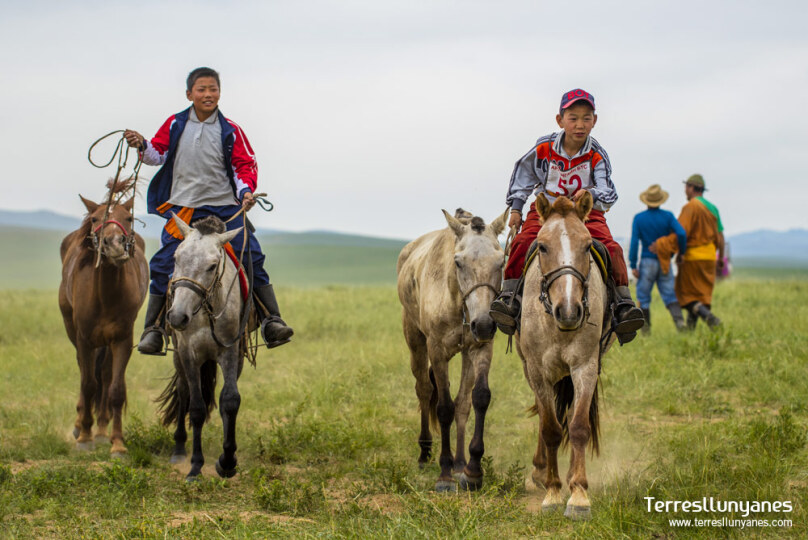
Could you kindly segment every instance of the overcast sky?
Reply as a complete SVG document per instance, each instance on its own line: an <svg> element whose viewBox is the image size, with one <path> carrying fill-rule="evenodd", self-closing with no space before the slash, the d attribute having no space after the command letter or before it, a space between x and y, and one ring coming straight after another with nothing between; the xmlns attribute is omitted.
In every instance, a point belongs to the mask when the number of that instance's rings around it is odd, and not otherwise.
<svg viewBox="0 0 808 540"><path fill-rule="evenodd" d="M593 133L609 154L620 199L606 217L615 236L629 236L632 216L644 208L637 195L650 184L659 183L672 194L665 207L677 213L684 202L682 180L694 172L702 173L729 235L761 228L782 230L807 226L808 174L806 142L808 79L808 5L803 1L696 1L568 2L520 1L277 1L255 2L199 1L169 2L135 1L3 2L0 36L4 127L0 133L1 209L47 209L78 216L84 211L77 194L100 200L109 172L91 168L85 154L94 139L114 129L133 128L151 137L168 116L187 107L183 83L190 69L207 64L222 75L221 111L243 127L259 159L259 187L277 207L270 215L254 209L250 218L260 227L293 230L325 229L407 239L445 225L440 209L462 206L489 221L502 212L513 164L542 135L556 130L555 117L562 92L580 86L595 95L599 118ZM106 160L111 148L100 147L96 160ZM142 174L148 180L157 169L145 166Z"/></svg>

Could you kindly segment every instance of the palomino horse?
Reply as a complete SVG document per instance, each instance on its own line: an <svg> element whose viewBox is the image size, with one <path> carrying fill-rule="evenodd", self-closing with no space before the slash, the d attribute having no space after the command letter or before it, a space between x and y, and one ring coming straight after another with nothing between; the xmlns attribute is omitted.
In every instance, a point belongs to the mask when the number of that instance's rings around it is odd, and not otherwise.
<svg viewBox="0 0 808 540"><path fill-rule="evenodd" d="M543 484L547 490L542 505L542 511L553 511L563 505L557 458L558 448L566 437L571 443L571 460L567 481L571 493L564 515L577 519L590 517L590 506L585 466L585 448L589 442L597 453L599 428L597 388L601 355L614 339L610 333L601 352L601 339L608 333L609 323L608 293L597 265L590 256L591 235L583 224L593 205L592 196L587 191L575 205L567 198L559 197L552 206L542 194L536 200L537 210L544 223L537 237L537 252L526 273L522 305L521 330L516 336L517 351L522 359L525 375L535 395L535 411L539 414L540 428L532 478L536 485ZM571 419L566 418L571 407Z"/></svg>
<svg viewBox="0 0 808 540"><path fill-rule="evenodd" d="M219 401L224 434L223 453L215 463L217 474L226 478L236 475L236 420L241 398L236 384L243 367L240 324L244 305L239 286L236 266L228 258L224 246L239 233L238 228L227 233L224 222L213 216L198 221L193 228L175 216L174 220L184 238L176 250L174 274L169 286L167 320L171 327L175 349L174 360L175 374L158 400L164 425L176 423L175 446L171 459L172 464L182 462L186 455L185 444L187 439L186 416L190 418L193 434L191 468L185 480L194 482L200 474L204 461L201 436L203 426L215 404L215 390L218 364L222 370L224 382Z"/></svg>
<svg viewBox="0 0 808 540"><path fill-rule="evenodd" d="M138 311L144 300L148 281L148 267L145 259L143 239L133 231L133 210L134 196L121 205L112 200L131 189L131 184L124 182L111 186L107 204L98 204L81 197L88 213L79 228L67 236L61 243L62 278L59 290L59 304L68 336L76 349L81 379L74 434L78 449L91 450L95 442L111 442L111 453L116 456L126 453L122 430L122 409L126 401L125 371L130 357L133 341L133 327ZM97 415L97 428L94 441L92 436L93 408ZM112 418L111 440L106 434L111 414Z"/></svg>
<svg viewBox="0 0 808 540"><path fill-rule="evenodd" d="M457 219L444 211L449 228L426 234L405 246L398 257L398 294L403 307L403 330L411 355L411 370L416 379L415 387L421 411L421 429L418 442L421 449L419 462L422 466L430 460L432 443L430 423L440 425L441 451L439 460L441 471L436 484L436 491L456 491L452 470L459 475L461 487L472 490L482 487L483 475L480 462L484 451L483 433L485 416L491 397L488 385L488 377L496 328L488 313L490 304L498 293L501 282L504 253L497 239L505 227L507 212L488 225L479 217ZM449 389L448 362L459 351L462 355L462 374L456 400L452 401ZM475 411L475 430L469 449L470 461L466 463L464 452L465 428L472 403ZM450 444L450 428L454 419L457 427L456 455L453 459Z"/></svg>

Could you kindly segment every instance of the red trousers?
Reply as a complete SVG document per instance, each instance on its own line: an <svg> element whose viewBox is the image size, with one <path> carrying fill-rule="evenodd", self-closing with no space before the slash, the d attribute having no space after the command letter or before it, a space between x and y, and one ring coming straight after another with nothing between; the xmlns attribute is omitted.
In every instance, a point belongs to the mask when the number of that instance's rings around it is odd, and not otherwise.
<svg viewBox="0 0 808 540"><path fill-rule="evenodd" d="M517 279L521 277L528 249L535 239L541 227L539 215L535 209L535 204L532 204L520 231L514 238L505 271L505 279ZM593 238L598 240L604 244L610 253L612 260L613 277L617 286L628 285L628 276L622 248L613 238L608 227L603 212L596 210L592 210L585 225Z"/></svg>

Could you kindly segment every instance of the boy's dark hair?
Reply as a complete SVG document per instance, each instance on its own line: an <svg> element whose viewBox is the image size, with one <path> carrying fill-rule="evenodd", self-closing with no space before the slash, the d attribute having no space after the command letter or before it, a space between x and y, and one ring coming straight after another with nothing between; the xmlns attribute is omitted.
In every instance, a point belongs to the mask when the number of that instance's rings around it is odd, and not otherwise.
<svg viewBox="0 0 808 540"><path fill-rule="evenodd" d="M595 109L593 108L591 104L584 100L578 100L566 108L562 109L561 108L560 114L562 118L567 110L573 107L580 105L583 105L587 106L594 114Z"/></svg>
<svg viewBox="0 0 808 540"><path fill-rule="evenodd" d="M190 72L187 78L186 83L187 89L189 92L192 90L193 86L198 79L202 77L212 77L216 80L217 86L221 87L219 73L211 68L205 67L199 67Z"/></svg>

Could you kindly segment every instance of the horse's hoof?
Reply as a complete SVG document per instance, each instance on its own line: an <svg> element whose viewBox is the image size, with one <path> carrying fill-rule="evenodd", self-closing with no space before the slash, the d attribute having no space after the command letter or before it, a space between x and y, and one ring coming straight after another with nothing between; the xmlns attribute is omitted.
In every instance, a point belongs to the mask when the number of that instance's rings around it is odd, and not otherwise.
<svg viewBox="0 0 808 540"><path fill-rule="evenodd" d="M95 435L94 440L95 444L100 444L104 445L110 443L110 440L108 436L104 435Z"/></svg>
<svg viewBox="0 0 808 540"><path fill-rule="evenodd" d="M591 508L588 506L583 506L567 505L564 514L564 516L570 519L578 521L581 520L587 520L591 518Z"/></svg>
<svg viewBox="0 0 808 540"><path fill-rule="evenodd" d="M232 469L227 470L222 467L218 459L215 464L215 469L218 475L223 478L231 478L235 475L237 471L235 467Z"/></svg>
<svg viewBox="0 0 808 540"><path fill-rule="evenodd" d="M419 460L418 462L418 466L420 470L422 470L426 468L428 464L427 460L423 462Z"/></svg>
<svg viewBox="0 0 808 540"><path fill-rule="evenodd" d="M74 439L78 439L80 433L80 429L78 427L74 427L74 429L72 432Z"/></svg>
<svg viewBox="0 0 808 540"><path fill-rule="evenodd" d="M113 459L123 459L127 456L127 452L123 452L117 451L115 452L111 452L110 454L110 458Z"/></svg>
<svg viewBox="0 0 808 540"><path fill-rule="evenodd" d="M92 440L88 441L77 441L76 446L76 450L83 451L93 451L94 449L94 444Z"/></svg>
<svg viewBox="0 0 808 540"><path fill-rule="evenodd" d="M543 504L541 507L541 511L546 514L553 513L559 511L563 505L563 504L558 503L560 504Z"/></svg>
<svg viewBox="0 0 808 540"><path fill-rule="evenodd" d="M198 483L201 479L201 475L190 475L186 476L185 481L188 484L194 484Z"/></svg>
<svg viewBox="0 0 808 540"><path fill-rule="evenodd" d="M460 488L467 491L476 491L480 489L483 485L483 476L476 477L470 477L464 472L462 472L459 477Z"/></svg>
<svg viewBox="0 0 808 540"><path fill-rule="evenodd" d="M175 454L170 457L169 463L174 464L180 464L184 462L187 456L186 454Z"/></svg>
<svg viewBox="0 0 808 540"><path fill-rule="evenodd" d="M443 480L437 480L435 487L436 492L441 493L457 493L457 485L455 481Z"/></svg>

